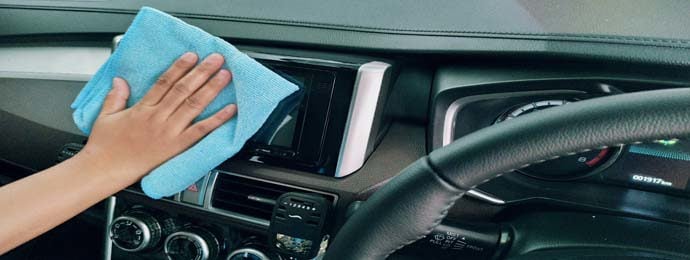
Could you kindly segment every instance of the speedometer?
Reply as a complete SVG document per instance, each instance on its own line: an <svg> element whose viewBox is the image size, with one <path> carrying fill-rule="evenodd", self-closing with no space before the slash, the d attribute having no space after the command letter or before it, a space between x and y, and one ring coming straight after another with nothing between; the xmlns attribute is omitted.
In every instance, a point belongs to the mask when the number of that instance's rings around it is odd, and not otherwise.
<svg viewBox="0 0 690 260"><path fill-rule="evenodd" d="M607 148L603 149L592 150L539 163L530 166L519 170L522 174L537 178L549 180L571 180L585 177L604 168L612 162L614 157L620 153L620 148ZM563 100L545 100L521 105L510 110L499 117L495 122L498 123L516 118L537 111L563 105L567 105L571 101Z"/></svg>

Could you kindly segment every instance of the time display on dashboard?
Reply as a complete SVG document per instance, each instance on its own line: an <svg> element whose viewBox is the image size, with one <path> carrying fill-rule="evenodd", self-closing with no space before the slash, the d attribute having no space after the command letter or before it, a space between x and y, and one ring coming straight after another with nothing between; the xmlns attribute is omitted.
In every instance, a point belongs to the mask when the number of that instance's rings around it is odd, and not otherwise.
<svg viewBox="0 0 690 260"><path fill-rule="evenodd" d="M632 145L627 148L625 154L618 159L619 160L604 172L603 177L608 180L620 183L625 183L636 187L645 188L681 190L688 191L688 182L690 175L690 142L676 139L670 139L668 140L659 140L649 143Z"/></svg>

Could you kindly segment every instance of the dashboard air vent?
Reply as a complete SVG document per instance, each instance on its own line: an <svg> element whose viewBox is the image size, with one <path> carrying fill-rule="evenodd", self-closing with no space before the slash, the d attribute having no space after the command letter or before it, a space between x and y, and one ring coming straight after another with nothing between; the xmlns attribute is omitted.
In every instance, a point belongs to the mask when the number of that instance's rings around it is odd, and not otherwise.
<svg viewBox="0 0 690 260"><path fill-rule="evenodd" d="M314 193L313 191L277 184L259 180L223 173L218 173L213 190L211 201L211 206L216 209L227 211L265 220L270 220L274 206L278 197L287 192L301 192ZM331 202L336 198L332 195L316 193L325 197Z"/></svg>

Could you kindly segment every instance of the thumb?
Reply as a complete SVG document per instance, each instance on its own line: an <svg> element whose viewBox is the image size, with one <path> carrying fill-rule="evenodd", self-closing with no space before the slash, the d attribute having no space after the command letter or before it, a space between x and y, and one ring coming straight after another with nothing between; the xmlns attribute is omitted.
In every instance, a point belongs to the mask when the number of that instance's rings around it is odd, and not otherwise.
<svg viewBox="0 0 690 260"><path fill-rule="evenodd" d="M101 114L105 114L107 115L116 113L125 109L128 97L130 93L128 83L123 79L118 77L114 77L112 84L112 88L106 97L102 107Z"/></svg>

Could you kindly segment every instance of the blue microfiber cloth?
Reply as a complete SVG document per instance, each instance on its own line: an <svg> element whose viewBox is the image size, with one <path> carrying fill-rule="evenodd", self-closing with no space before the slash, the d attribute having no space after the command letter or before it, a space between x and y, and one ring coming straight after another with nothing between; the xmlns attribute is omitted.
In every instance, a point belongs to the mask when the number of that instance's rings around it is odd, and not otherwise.
<svg viewBox="0 0 690 260"><path fill-rule="evenodd" d="M141 182L142 189L150 197L156 199L174 194L186 188L225 160L236 154L250 137L256 133L281 100L298 90L297 86L281 77L246 55L227 42L185 22L153 8L143 7L137 15L113 54L81 91L71 106L75 110L73 116L75 123L82 132L89 134L107 93L111 88L112 78L118 76L127 80L132 91L127 106L131 106L140 100L163 72L180 56L186 52L195 52L201 59L215 52L223 55L226 61L224 68L232 72L232 81L196 120L205 119L230 103L238 104L237 116L212 132L186 151L169 160L145 176Z"/></svg>

